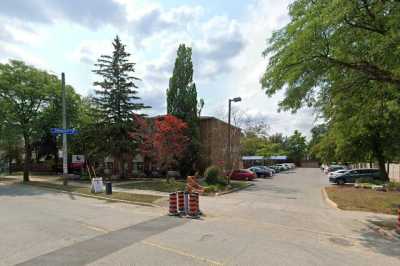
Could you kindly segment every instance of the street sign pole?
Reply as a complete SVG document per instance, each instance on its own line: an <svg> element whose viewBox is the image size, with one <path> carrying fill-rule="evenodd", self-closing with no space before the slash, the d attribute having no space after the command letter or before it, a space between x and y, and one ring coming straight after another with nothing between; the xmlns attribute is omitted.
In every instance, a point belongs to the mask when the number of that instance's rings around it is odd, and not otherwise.
<svg viewBox="0 0 400 266"><path fill-rule="evenodd" d="M66 135L65 132L62 134L63 138L63 168L64 186L68 184L67 174L68 176L68 162L67 143L67 133ZM66 122L66 101L65 82L65 74L61 72L62 92L62 121L64 131L67 127Z"/></svg>

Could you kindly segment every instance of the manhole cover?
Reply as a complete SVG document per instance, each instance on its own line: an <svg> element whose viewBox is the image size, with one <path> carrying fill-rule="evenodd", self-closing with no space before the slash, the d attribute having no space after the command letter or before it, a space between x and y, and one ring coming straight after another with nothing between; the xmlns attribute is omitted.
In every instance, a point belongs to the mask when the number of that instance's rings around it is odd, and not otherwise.
<svg viewBox="0 0 400 266"><path fill-rule="evenodd" d="M349 240L342 238L329 238L329 241L335 244L343 246L353 246L353 245Z"/></svg>

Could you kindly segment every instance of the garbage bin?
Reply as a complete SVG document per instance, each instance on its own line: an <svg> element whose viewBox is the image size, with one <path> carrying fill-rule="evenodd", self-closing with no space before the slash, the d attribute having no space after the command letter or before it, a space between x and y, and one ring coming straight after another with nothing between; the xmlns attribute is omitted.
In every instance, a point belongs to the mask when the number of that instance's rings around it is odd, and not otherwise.
<svg viewBox="0 0 400 266"><path fill-rule="evenodd" d="M105 191L106 195L108 195L112 194L112 184L109 180L108 182L105 182Z"/></svg>

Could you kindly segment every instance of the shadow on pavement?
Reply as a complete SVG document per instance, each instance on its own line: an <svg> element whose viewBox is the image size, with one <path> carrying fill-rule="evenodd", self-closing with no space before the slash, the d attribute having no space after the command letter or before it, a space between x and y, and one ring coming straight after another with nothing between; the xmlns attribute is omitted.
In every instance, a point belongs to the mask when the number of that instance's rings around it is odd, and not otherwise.
<svg viewBox="0 0 400 266"><path fill-rule="evenodd" d="M31 186L27 184L23 184L19 182L15 183L0 183L0 197L9 196L7 197L29 196L35 196L49 194L57 194L62 192L53 191L49 189L39 187ZM66 193L69 195L70 199L75 200L75 196L71 193Z"/></svg>
<svg viewBox="0 0 400 266"><path fill-rule="evenodd" d="M396 239L388 239L383 237L383 236L376 232L370 229L366 229L361 230L361 234L362 238L359 241L361 245L375 252L392 257L400 259L400 240Z"/></svg>
<svg viewBox="0 0 400 266"><path fill-rule="evenodd" d="M254 185L256 186L251 186L243 190L246 191L270 191L279 194L295 194L299 192L299 190L295 189L282 187L269 184L266 184L261 186Z"/></svg>

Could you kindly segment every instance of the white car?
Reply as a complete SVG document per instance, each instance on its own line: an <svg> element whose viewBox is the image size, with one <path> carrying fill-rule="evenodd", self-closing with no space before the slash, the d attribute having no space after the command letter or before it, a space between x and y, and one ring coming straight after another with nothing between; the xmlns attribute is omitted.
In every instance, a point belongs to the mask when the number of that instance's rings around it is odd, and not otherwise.
<svg viewBox="0 0 400 266"><path fill-rule="evenodd" d="M293 169L297 166L293 163L286 163L286 165L287 165L292 169Z"/></svg>
<svg viewBox="0 0 400 266"><path fill-rule="evenodd" d="M328 173L328 177L331 178L329 177L334 177L345 173L349 171L350 170L344 169L340 169L342 170L339 170L331 172Z"/></svg>

